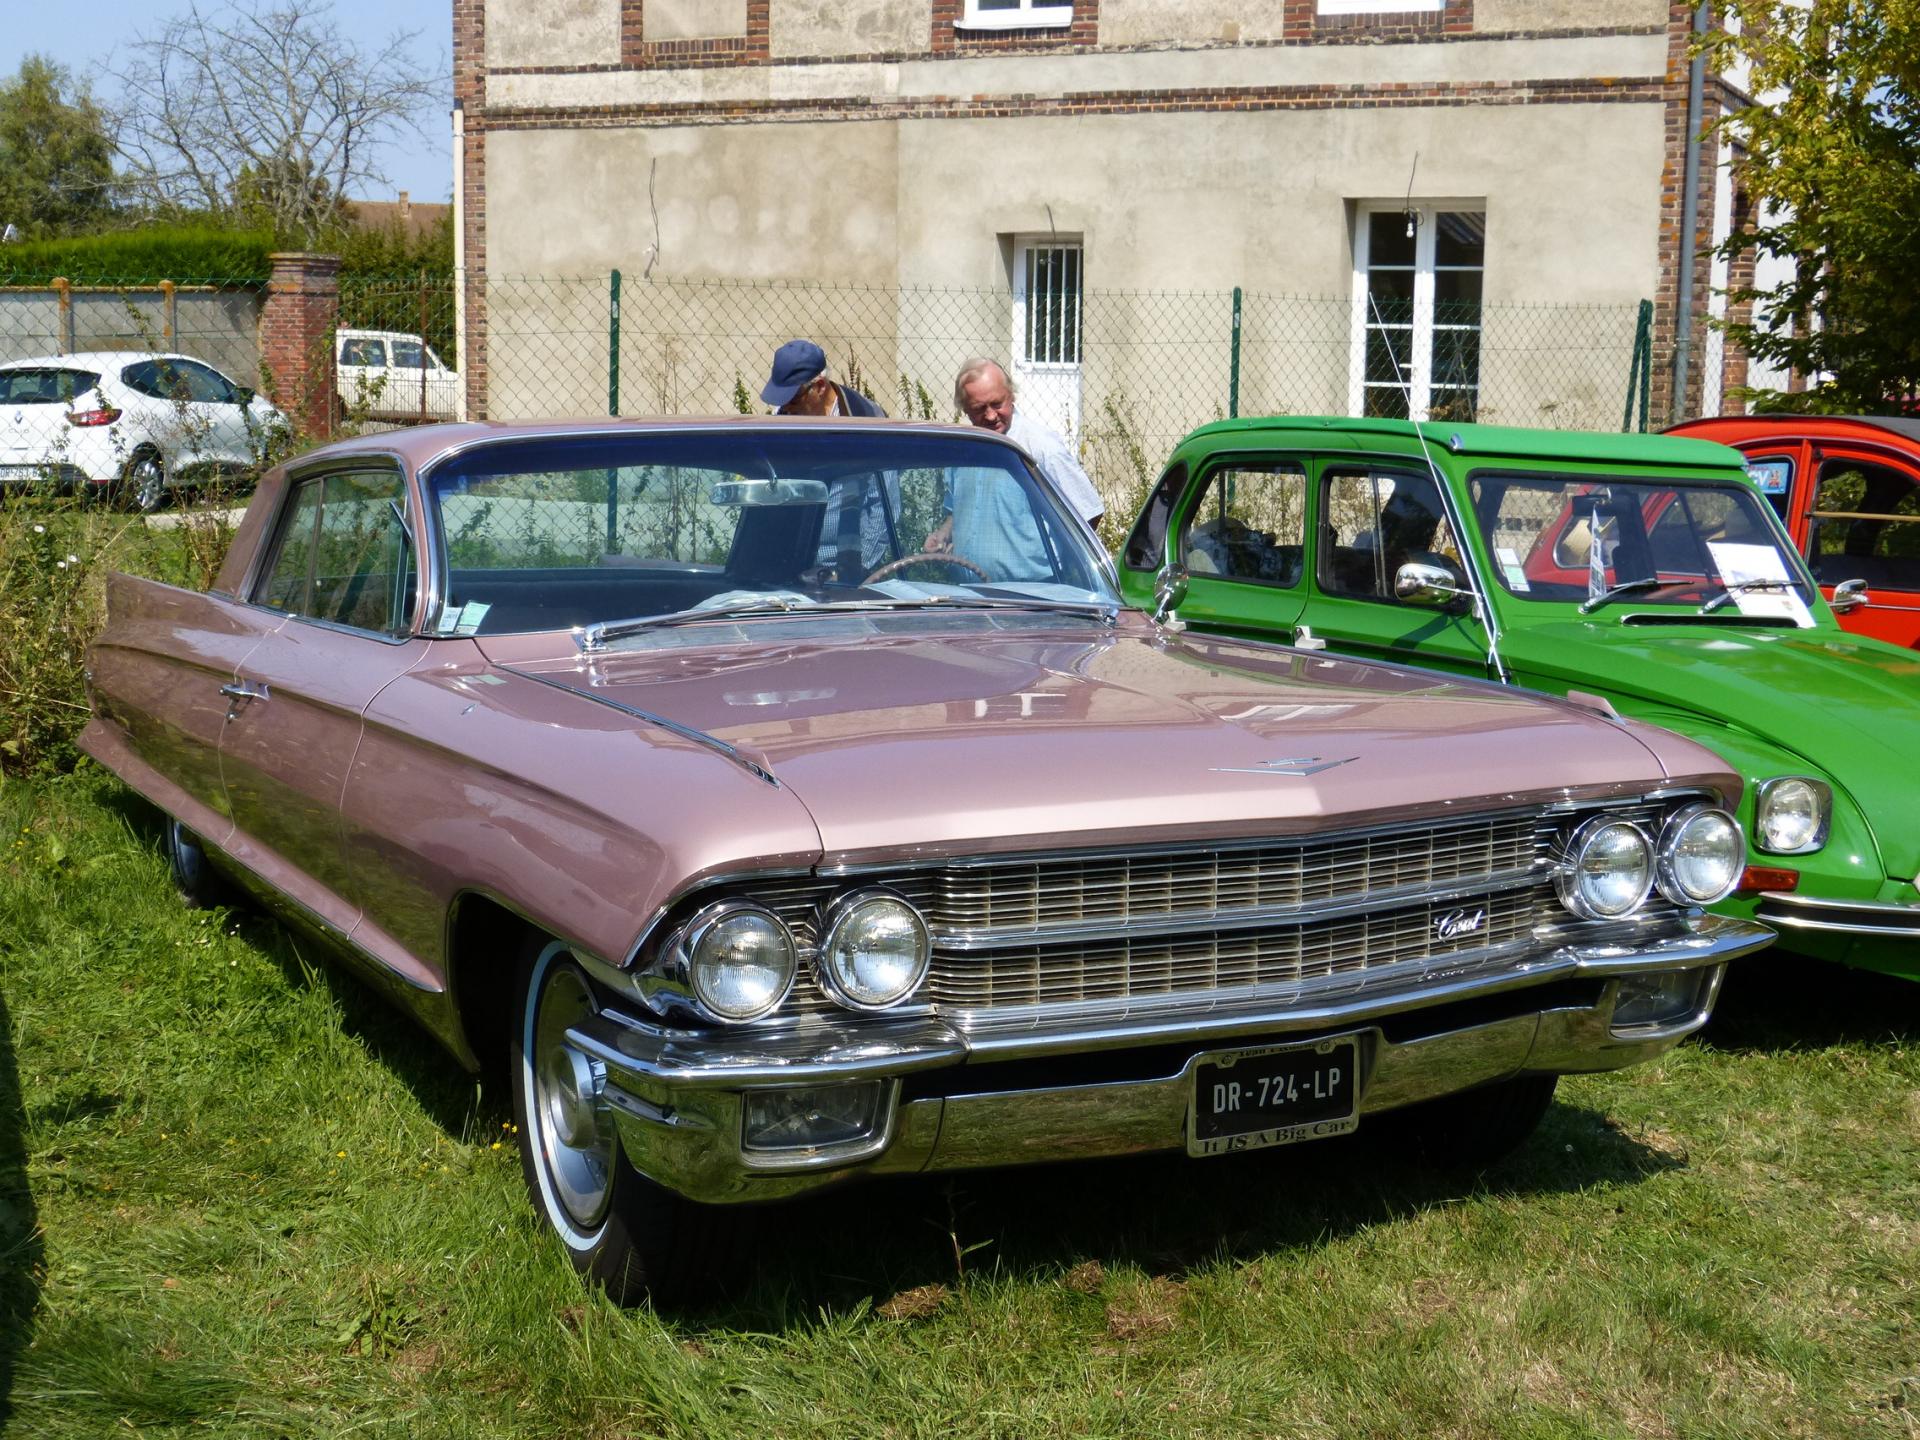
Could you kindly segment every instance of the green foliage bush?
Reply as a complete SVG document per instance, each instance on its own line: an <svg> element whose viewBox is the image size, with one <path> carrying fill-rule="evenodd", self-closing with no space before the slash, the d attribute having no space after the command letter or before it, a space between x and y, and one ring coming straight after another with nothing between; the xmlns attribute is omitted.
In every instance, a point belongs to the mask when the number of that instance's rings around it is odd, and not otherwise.
<svg viewBox="0 0 1920 1440"><path fill-rule="evenodd" d="M182 283L264 283L270 270L268 256L275 247L268 231L194 227L153 227L11 245L0 249L0 285L43 285L59 276L78 283L176 281Z"/></svg>

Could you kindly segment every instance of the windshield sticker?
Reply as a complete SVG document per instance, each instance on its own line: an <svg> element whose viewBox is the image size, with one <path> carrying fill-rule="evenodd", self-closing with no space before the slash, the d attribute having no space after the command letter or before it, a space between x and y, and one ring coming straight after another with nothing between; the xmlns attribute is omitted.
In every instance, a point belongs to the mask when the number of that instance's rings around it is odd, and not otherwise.
<svg viewBox="0 0 1920 1440"><path fill-rule="evenodd" d="M1605 528L1612 523L1610 518L1603 518L1597 503L1589 516L1589 537L1588 600L1593 601L1603 596L1609 588L1606 578L1609 545L1605 537Z"/></svg>
<svg viewBox="0 0 1920 1440"><path fill-rule="evenodd" d="M1522 593L1530 591L1531 587L1516 551L1509 547L1496 547L1496 556L1508 586L1513 592Z"/></svg>
<svg viewBox="0 0 1920 1440"><path fill-rule="evenodd" d="M1803 629L1814 625L1810 611L1794 585L1783 556L1772 546L1709 541L1708 546L1723 586L1733 597L1733 603L1743 616L1758 618L1787 618Z"/></svg>
<svg viewBox="0 0 1920 1440"><path fill-rule="evenodd" d="M457 613L453 627L453 633L458 636L471 636L477 632L485 616L492 606L488 603L475 601L464 604Z"/></svg>
<svg viewBox="0 0 1920 1440"><path fill-rule="evenodd" d="M1751 461L1746 466L1747 477L1766 495L1785 495L1788 491L1791 473L1791 461L1782 458Z"/></svg>

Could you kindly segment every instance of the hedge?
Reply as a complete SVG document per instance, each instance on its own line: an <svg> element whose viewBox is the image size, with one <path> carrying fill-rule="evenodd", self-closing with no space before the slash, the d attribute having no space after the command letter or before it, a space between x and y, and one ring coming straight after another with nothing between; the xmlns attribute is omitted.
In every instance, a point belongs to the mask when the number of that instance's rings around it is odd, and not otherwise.
<svg viewBox="0 0 1920 1440"><path fill-rule="evenodd" d="M275 248L270 232L199 228L152 228L0 246L0 285L43 285L60 276L78 283L139 283L169 279L184 283L263 284L270 271L268 256Z"/></svg>

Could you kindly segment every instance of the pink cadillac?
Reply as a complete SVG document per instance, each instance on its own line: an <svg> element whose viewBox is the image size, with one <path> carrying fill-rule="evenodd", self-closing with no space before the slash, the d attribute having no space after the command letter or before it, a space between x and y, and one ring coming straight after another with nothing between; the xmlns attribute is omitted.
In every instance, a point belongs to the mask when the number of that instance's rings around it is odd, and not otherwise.
<svg viewBox="0 0 1920 1440"><path fill-rule="evenodd" d="M1167 1149L1204 1157L1340 1134L1380 1113L1424 1106L1419 1133L1446 1157L1488 1158L1529 1134L1563 1073L1617 1068L1655 1055L1706 1021L1728 960L1767 942L1762 927L1706 914L1743 870L1734 774L1702 748L1587 706L1281 646L1198 638L1119 606L1108 562L1014 446L986 431L878 423L748 421L430 427L326 447L265 478L211 594L116 575L91 671L90 753L166 812L173 877L193 902L230 880L326 937L469 1068L508 1075L531 1196L579 1268L619 1297L700 1290L735 1206L861 1177Z"/></svg>

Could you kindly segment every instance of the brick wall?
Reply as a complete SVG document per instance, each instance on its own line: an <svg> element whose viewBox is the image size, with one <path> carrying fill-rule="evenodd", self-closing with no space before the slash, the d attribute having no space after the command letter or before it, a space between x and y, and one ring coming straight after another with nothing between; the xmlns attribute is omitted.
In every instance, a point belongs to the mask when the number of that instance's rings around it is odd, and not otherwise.
<svg viewBox="0 0 1920 1440"><path fill-rule="evenodd" d="M295 252L274 254L260 325L261 361L273 402L287 415L299 433L318 439L331 438L334 424L335 372L332 345L339 309L339 257Z"/></svg>

